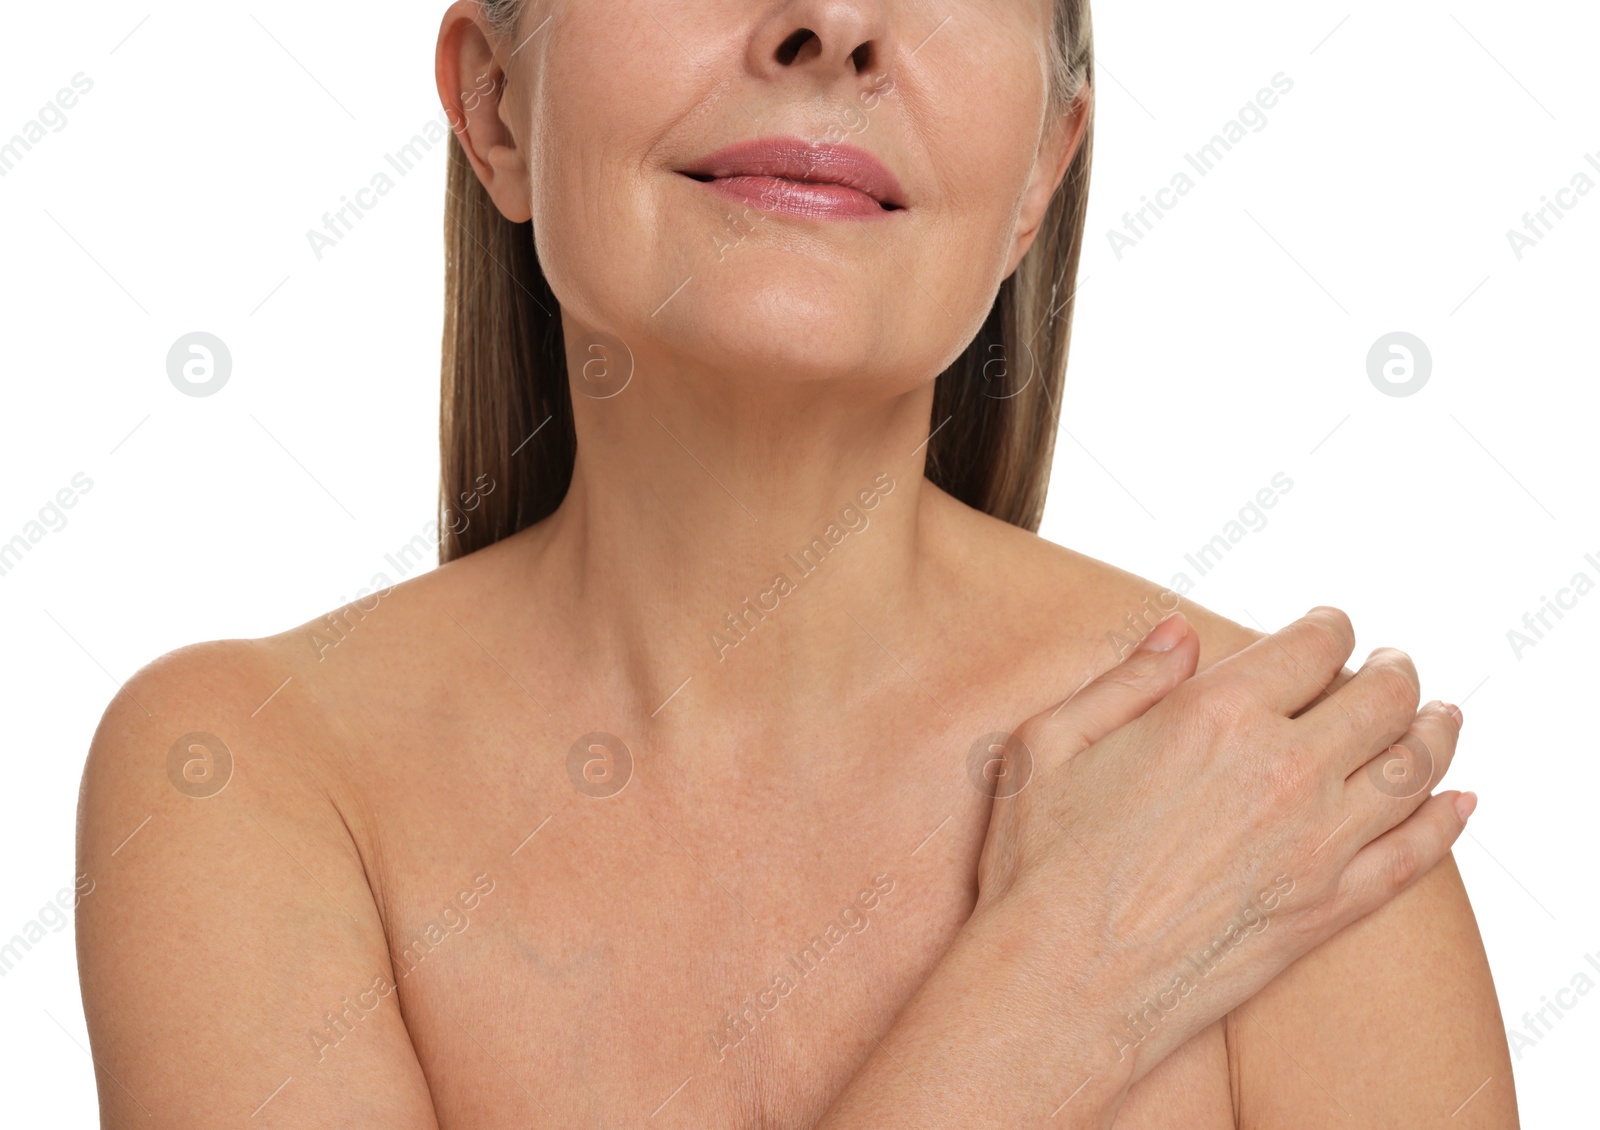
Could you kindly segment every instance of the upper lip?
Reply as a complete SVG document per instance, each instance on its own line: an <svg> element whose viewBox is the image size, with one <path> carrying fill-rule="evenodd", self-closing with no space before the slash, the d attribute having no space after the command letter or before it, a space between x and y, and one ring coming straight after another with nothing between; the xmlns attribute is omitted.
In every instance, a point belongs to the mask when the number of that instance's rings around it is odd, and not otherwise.
<svg viewBox="0 0 1600 1130"><path fill-rule="evenodd" d="M718 150L679 170L692 177L718 179L739 176L775 177L805 183L841 185L866 194L888 209L906 207L903 191L898 181L885 165L870 153L855 146L836 144L814 144L798 137L774 137L746 141Z"/></svg>

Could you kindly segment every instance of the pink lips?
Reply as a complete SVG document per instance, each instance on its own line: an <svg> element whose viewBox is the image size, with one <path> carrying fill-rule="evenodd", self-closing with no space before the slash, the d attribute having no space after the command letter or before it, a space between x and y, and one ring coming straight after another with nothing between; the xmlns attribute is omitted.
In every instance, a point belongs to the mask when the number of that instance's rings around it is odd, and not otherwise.
<svg viewBox="0 0 1600 1130"><path fill-rule="evenodd" d="M746 141L717 151L678 171L704 184L708 190L761 209L823 219L859 219L885 216L906 206L903 192L895 176L877 159L863 149L846 145L815 145L795 136Z"/></svg>

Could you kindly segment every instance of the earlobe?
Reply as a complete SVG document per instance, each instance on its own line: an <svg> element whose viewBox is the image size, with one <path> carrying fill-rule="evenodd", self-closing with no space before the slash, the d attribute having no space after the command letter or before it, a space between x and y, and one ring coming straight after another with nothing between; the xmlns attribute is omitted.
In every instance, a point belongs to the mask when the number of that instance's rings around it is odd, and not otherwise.
<svg viewBox="0 0 1600 1130"><path fill-rule="evenodd" d="M531 219L530 186L527 165L516 135L507 124L503 104L508 79L497 55L494 31L484 21L479 0L457 0L444 15L436 49L436 84L444 109L460 144L477 177L500 212L515 224Z"/></svg>
<svg viewBox="0 0 1600 1130"><path fill-rule="evenodd" d="M1085 84L1069 108L1056 117L1046 128L1018 217L1016 240L1006 274L1010 275L1033 244L1053 199L1085 136L1092 106L1092 90Z"/></svg>

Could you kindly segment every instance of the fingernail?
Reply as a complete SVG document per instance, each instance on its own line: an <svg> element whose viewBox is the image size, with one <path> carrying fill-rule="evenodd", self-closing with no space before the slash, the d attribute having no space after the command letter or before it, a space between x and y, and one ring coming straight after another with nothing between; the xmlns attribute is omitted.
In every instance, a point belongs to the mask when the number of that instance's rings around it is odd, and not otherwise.
<svg viewBox="0 0 1600 1130"><path fill-rule="evenodd" d="M1464 825L1475 809L1477 804L1476 794L1471 792L1461 792L1455 800L1455 809L1461 821Z"/></svg>
<svg viewBox="0 0 1600 1130"><path fill-rule="evenodd" d="M1181 612L1174 612L1158 624L1144 639L1136 650L1162 652L1169 651L1185 638L1189 629L1186 619Z"/></svg>
<svg viewBox="0 0 1600 1130"><path fill-rule="evenodd" d="M1443 707L1453 716L1459 728L1462 725L1464 718L1459 706L1451 703L1444 703Z"/></svg>

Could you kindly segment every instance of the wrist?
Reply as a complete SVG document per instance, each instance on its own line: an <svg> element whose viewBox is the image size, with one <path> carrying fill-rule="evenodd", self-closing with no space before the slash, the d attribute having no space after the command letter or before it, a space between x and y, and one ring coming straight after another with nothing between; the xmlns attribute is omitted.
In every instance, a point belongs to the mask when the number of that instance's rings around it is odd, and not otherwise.
<svg viewBox="0 0 1600 1130"><path fill-rule="evenodd" d="M1030 907L1018 891L1015 897L984 904L967 922L957 942L964 959L982 964L981 994L1023 1039L1013 1050L1028 1057L1032 1069L1042 1072L1059 1097L1039 1115L1046 1126L1109 1127L1137 1075L1138 1049L1121 1037L1125 1025L1118 1007L1124 996L1116 991L1125 979L1116 973L1104 948L1073 938L1056 916Z"/></svg>
<svg viewBox="0 0 1600 1130"><path fill-rule="evenodd" d="M971 916L931 974L818 1125L820 1130L880 1130L938 1125L996 1125L1067 1130L1109 1130L1133 1079L1134 1058L1116 1055L1105 997L1098 989L1101 959L1088 946L1078 953L1050 914L1030 913L1008 894L1003 904L992 901Z"/></svg>

